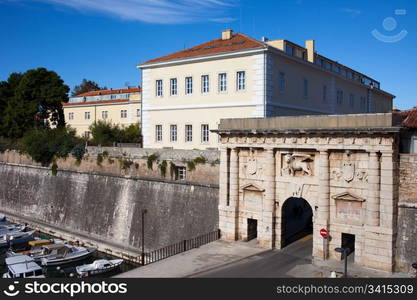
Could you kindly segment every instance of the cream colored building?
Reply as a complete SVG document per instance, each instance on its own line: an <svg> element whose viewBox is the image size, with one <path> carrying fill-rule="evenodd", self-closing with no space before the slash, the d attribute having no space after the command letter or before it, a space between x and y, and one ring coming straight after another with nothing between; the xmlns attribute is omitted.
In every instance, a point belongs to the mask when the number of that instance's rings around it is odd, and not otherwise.
<svg viewBox="0 0 417 300"><path fill-rule="evenodd" d="M104 90L88 92L74 97L70 97L69 102L63 104L66 124L76 129L78 135L88 137L90 136L89 126L96 121L102 120L123 126L126 126L141 122L141 89L137 87L131 87L126 89Z"/></svg>
<svg viewBox="0 0 417 300"><path fill-rule="evenodd" d="M155 148L170 147L182 149L218 148L218 136L210 131L217 128L221 118L269 117L273 116L319 114L333 114L387 112L391 111L394 96L382 90L378 81L316 53L313 39L307 41L304 48L286 40L259 41L242 34L233 34L231 30L222 31L221 38L165 56L150 60L137 66L142 69L143 103L143 136L145 148Z"/></svg>

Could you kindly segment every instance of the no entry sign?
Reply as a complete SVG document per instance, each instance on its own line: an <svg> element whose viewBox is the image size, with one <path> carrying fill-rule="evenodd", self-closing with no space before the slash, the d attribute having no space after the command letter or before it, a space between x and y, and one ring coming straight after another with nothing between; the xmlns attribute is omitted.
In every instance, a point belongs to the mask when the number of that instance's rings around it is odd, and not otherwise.
<svg viewBox="0 0 417 300"><path fill-rule="evenodd" d="M320 235L324 238L327 238L328 236L328 230L324 228L323 227L320 231Z"/></svg>

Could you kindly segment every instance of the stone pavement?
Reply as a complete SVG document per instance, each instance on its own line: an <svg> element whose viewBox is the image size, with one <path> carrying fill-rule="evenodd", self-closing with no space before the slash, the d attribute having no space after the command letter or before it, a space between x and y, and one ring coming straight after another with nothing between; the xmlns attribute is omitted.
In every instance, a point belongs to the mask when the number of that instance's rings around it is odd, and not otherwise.
<svg viewBox="0 0 417 300"><path fill-rule="evenodd" d="M257 247L255 243L237 242L228 242L220 240L185 252L146 266L137 268L115 276L117 278L172 278L189 277L202 272L208 271L214 268L232 263L269 250Z"/></svg>

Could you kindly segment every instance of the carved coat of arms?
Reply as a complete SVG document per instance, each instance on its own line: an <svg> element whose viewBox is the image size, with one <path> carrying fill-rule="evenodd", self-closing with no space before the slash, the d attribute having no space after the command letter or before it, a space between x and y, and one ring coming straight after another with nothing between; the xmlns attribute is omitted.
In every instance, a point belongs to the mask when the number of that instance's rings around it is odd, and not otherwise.
<svg viewBox="0 0 417 300"><path fill-rule="evenodd" d="M343 179L348 182L350 182L354 179L355 173L355 166L354 162L343 162L342 169Z"/></svg>

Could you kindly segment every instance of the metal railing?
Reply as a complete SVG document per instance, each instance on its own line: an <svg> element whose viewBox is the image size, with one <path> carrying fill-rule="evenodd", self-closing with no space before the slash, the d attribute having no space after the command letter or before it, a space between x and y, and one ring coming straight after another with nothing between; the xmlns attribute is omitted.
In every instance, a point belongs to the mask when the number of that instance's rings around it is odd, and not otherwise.
<svg viewBox="0 0 417 300"><path fill-rule="evenodd" d="M217 230L191 239L190 239L179 242L156 250L149 252L145 252L143 256L144 260L141 265L145 265L159 261L180 253L190 250L220 239L220 229Z"/></svg>

